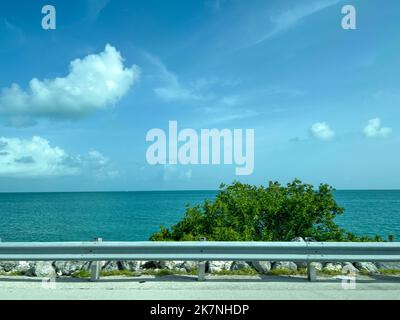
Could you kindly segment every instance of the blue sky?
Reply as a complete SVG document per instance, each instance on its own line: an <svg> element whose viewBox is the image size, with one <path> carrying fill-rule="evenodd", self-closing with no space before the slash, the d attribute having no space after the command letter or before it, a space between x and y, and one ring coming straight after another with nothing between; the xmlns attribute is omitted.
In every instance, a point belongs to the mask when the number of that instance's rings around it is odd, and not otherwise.
<svg viewBox="0 0 400 320"><path fill-rule="evenodd" d="M339 189L400 189L399 108L400 3L396 0L343 1L337 0L235 0L151 1L95 0L43 1L16 0L0 2L0 191L68 191L214 189L222 182L240 181L264 185L270 180L289 181L296 177L313 184L328 183ZM180 129L223 128L251 128L255 130L255 170L251 176L235 176L234 165L150 166L146 161L146 133L153 128L167 129L169 120L177 120ZM353 4L357 11L357 30L341 29L341 7L346 4ZM57 30L41 29L41 7L47 4L53 4L57 11Z"/></svg>

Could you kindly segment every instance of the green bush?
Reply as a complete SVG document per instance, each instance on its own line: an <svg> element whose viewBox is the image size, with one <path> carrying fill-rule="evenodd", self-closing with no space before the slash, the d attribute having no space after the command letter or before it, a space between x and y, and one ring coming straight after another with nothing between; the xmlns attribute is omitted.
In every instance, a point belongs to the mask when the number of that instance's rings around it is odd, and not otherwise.
<svg viewBox="0 0 400 320"><path fill-rule="evenodd" d="M152 235L150 239L154 241L196 241L203 236L211 241L289 241L296 237L309 237L319 241L367 241L372 239L365 237L358 237L339 227L334 221L335 217L343 213L344 209L337 204L333 195L334 189L326 184L322 184L316 189L311 185L303 183L297 179L283 187L277 182L270 182L268 187L258 187L236 182L229 186L221 185L219 193L213 201L206 200L203 204L192 207L187 207L185 215L181 221L169 228L161 227L160 231ZM375 241L382 241L379 236Z"/></svg>

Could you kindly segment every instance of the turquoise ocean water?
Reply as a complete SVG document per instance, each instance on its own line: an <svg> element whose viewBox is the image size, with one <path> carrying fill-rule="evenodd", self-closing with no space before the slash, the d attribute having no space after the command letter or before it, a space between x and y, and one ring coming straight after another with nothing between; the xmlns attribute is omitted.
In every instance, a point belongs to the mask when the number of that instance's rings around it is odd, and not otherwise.
<svg viewBox="0 0 400 320"><path fill-rule="evenodd" d="M162 225L168 226L180 220L183 216L186 204L192 205L215 197L216 191L175 191L173 192L120 192L86 193L0 193L0 238L4 241L86 241L98 237L111 241L119 240L124 241L130 240L135 241L145 240ZM337 200L346 210L344 215L337 218L338 224L359 235L371 235L380 234L384 236L391 234L395 235L397 240L400 240L400 191L337 191L335 195Z"/></svg>

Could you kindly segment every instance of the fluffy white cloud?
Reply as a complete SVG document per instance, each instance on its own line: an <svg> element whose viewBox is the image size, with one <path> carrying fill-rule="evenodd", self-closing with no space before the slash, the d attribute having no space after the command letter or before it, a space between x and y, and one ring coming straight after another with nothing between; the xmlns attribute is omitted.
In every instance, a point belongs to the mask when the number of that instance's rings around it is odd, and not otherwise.
<svg viewBox="0 0 400 320"><path fill-rule="evenodd" d="M311 128L310 129L311 135L320 140L327 141L328 141L334 138L335 134L334 132L327 123L323 122L320 122L313 124Z"/></svg>
<svg viewBox="0 0 400 320"><path fill-rule="evenodd" d="M380 118L376 118L369 120L369 121L367 125L364 129L364 134L368 137L385 137L389 135L392 131L392 129L387 127L382 127Z"/></svg>
<svg viewBox="0 0 400 320"><path fill-rule="evenodd" d="M51 147L48 141L40 137L35 136L30 140L23 140L16 138L9 138L0 137L0 176L5 177L32 177L55 176L61 176L74 175L79 172L79 167L75 165L75 161L68 156L64 150L58 147Z"/></svg>
<svg viewBox="0 0 400 320"><path fill-rule="evenodd" d="M69 73L66 77L41 80L34 78L30 81L28 89L24 90L17 84L13 84L8 88L4 88L0 94L0 113L7 115L11 124L18 125L28 124L36 117L73 119L82 117L100 109L104 109L118 102L127 92L139 76L139 69L136 65L125 69L121 55L112 45L106 45L105 50L98 54L89 55L82 59L77 59L71 62Z"/></svg>
<svg viewBox="0 0 400 320"><path fill-rule="evenodd" d="M110 160L97 151L92 151L83 156L79 155L69 155L61 148L51 146L48 140L41 137L36 136L29 140L25 140L17 138L10 138L0 137L0 177L23 178L35 178L52 177L71 176L83 173L90 173L99 178L115 177L118 173L112 166Z"/></svg>

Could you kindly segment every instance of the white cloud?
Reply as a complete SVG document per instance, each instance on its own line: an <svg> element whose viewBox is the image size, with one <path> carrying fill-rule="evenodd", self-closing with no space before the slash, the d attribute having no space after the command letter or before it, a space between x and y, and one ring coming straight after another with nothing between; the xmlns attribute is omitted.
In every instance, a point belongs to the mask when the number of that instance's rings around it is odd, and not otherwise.
<svg viewBox="0 0 400 320"><path fill-rule="evenodd" d="M41 80L34 78L29 82L29 88L25 91L17 84L13 84L8 88L4 88L0 94L0 113L4 114L9 118L10 124L17 126L32 123L32 119L39 118L59 118L74 119L83 117L100 109L104 109L117 103L128 91L139 76L139 69L136 65L125 69L121 55L112 45L106 45L105 50L98 54L89 55L82 59L76 59L70 63L69 74L65 77Z"/></svg>
<svg viewBox="0 0 400 320"><path fill-rule="evenodd" d="M206 115L206 119L204 122L200 122L198 118L194 124L193 122L192 126L203 126L218 125L222 123L235 121L238 120L255 117L259 115L259 113L247 108L241 107L243 103L238 96L225 96L218 100L214 101L214 104L206 107L201 110L202 113Z"/></svg>
<svg viewBox="0 0 400 320"><path fill-rule="evenodd" d="M311 135L320 140L327 141L328 141L334 138L335 134L334 132L327 123L323 122L320 122L313 124L311 128L310 129Z"/></svg>
<svg viewBox="0 0 400 320"><path fill-rule="evenodd" d="M382 127L380 118L376 118L369 120L369 121L367 125L364 129L364 134L368 137L385 137L389 135L392 131L392 129L387 127Z"/></svg>
<svg viewBox="0 0 400 320"><path fill-rule="evenodd" d="M50 145L49 141L41 137L36 136L29 140L25 140L17 138L10 138L0 137L0 177L19 178L34 178L53 177L72 176L84 173L92 174L99 178L109 177L110 178L115 177L118 173L112 166L110 160L97 151L92 151L85 155L70 155L59 147Z"/></svg>
<svg viewBox="0 0 400 320"><path fill-rule="evenodd" d="M86 164L93 169L95 174L96 178L100 179L115 178L119 176L119 172L113 168L112 164L110 159L106 157L101 153L95 150L89 152L87 159L87 163Z"/></svg>
<svg viewBox="0 0 400 320"><path fill-rule="evenodd" d="M0 177L27 177L60 176L77 175L80 168L75 165L75 161L72 160L64 150L58 147L51 147L48 141L40 137L35 136L30 140L23 140L16 138L9 138L0 137Z"/></svg>
<svg viewBox="0 0 400 320"><path fill-rule="evenodd" d="M169 71L165 64L157 57L147 52L143 52L145 56L151 64L157 68L158 78L162 81L162 85L154 89L154 93L155 93L157 97L166 102L180 101L197 100L204 100L207 98L202 95L196 90L196 86L190 87L186 87L181 84L177 76L173 72Z"/></svg>
<svg viewBox="0 0 400 320"><path fill-rule="evenodd" d="M270 20L274 26L270 30L260 36L254 41L246 46L251 46L259 44L292 27L302 20L325 9L334 5L338 4L341 0L320 0L316 1L307 1L298 5L293 6L289 9L280 13L276 13L270 16Z"/></svg>
<svg viewBox="0 0 400 320"><path fill-rule="evenodd" d="M157 97L165 102L182 102L193 103L195 109L199 110L202 114L207 113L207 119L203 125L214 125L219 123L228 122L258 115L254 111L240 106L244 103L237 93L237 87L240 83L240 79L223 79L214 77L210 78L199 78L186 84L182 84L179 80L177 75L168 70L167 66L156 56L144 51L143 53L145 57L156 70L152 79L159 80L160 84L155 85L154 93ZM235 88L235 94L227 94L223 95L214 93L214 91L220 91L225 92L233 88ZM199 125L200 118L196 118L197 120L195 126ZM204 103L208 104L204 107ZM215 90L217 88L221 90Z"/></svg>
<svg viewBox="0 0 400 320"><path fill-rule="evenodd" d="M190 91L179 86L172 86L155 88L154 91L159 98L167 102L187 100L199 99L199 97L195 95Z"/></svg>

